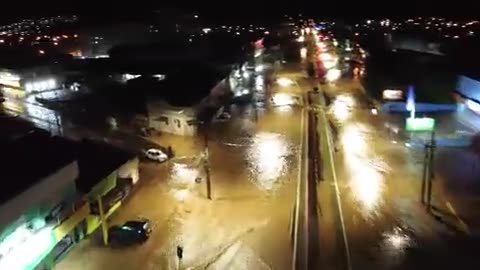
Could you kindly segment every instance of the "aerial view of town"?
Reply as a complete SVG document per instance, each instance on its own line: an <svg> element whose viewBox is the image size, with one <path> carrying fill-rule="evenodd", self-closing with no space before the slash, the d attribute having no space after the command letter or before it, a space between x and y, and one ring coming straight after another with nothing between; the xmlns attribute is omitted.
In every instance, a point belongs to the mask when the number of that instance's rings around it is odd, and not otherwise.
<svg viewBox="0 0 480 270"><path fill-rule="evenodd" d="M4 172L0 197L0 270L133 270L222 269L231 270L295 269L480 269L476 246L480 244L480 57L480 20L470 17L412 16L322 16L322 12L284 10L263 16L217 16L210 13L170 7L161 7L106 17L67 12L57 15L14 15L0 21L0 172Z"/></svg>

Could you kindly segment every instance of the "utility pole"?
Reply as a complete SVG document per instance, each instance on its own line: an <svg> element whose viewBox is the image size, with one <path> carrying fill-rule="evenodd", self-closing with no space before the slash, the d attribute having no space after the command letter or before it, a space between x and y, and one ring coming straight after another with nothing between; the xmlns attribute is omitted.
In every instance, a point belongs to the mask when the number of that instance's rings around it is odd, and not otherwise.
<svg viewBox="0 0 480 270"><path fill-rule="evenodd" d="M429 160L429 156L430 154L428 144L425 144L424 147L424 156L422 180L421 189L421 203L424 204L425 204L426 200L425 199L426 185L429 167L428 164Z"/></svg>
<svg viewBox="0 0 480 270"><path fill-rule="evenodd" d="M432 183L434 175L433 165L434 161L434 155L436 147L435 138L435 133L436 132L432 131L431 136L431 140L429 144L430 155L429 156L429 160L428 164L429 164L427 187L427 206L429 211L431 210L431 206L432 188Z"/></svg>
<svg viewBox="0 0 480 270"><path fill-rule="evenodd" d="M432 130L430 142L426 143L425 146L424 164L423 171L422 179L421 194L421 200L422 204L426 204L427 210L430 211L431 209L432 185L434 174L433 167L434 159L434 155L436 147L435 136L435 132Z"/></svg>
<svg viewBox="0 0 480 270"><path fill-rule="evenodd" d="M210 171L209 160L208 132L207 128L204 128L204 162L203 162L205 174L206 176L206 184L207 198L210 200L212 200L211 191L211 182Z"/></svg>

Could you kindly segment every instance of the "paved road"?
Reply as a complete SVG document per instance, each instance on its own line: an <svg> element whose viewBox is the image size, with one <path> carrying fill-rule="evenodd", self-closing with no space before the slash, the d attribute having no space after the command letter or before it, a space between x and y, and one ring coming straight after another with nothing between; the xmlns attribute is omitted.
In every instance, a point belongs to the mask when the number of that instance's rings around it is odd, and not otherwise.
<svg viewBox="0 0 480 270"><path fill-rule="evenodd" d="M433 202L436 208L432 214L428 213L420 202L421 177L423 157L421 152L404 146L405 141L385 127L387 119L382 115L372 115L365 103L366 99L358 82L347 78L325 88L326 92L333 97L331 104L326 110L329 118L333 120L336 132L335 143L338 149L334 156L335 180L326 153L323 149L326 165L323 172L324 180L319 184L320 230L321 256L323 264L331 269L416 269L424 268L451 269L455 267L462 269L478 269L479 264L474 251L476 245L480 244L475 236L470 233L450 201L438 181L434 183Z"/></svg>
<svg viewBox="0 0 480 270"><path fill-rule="evenodd" d="M298 173L298 162L301 134L301 107L269 107L259 113L257 123L250 106L233 106L231 110L233 117L229 122L216 122L209 134L209 163L211 167L212 194L214 199L210 201L205 198L205 182L195 183L195 176L206 177L198 161L202 151L203 138L190 139L164 135L152 139L164 145L172 145L177 151L177 158L165 164L143 164L141 168L141 185L131 199L120 209L110 223L114 224L138 216L146 216L153 220L155 226L153 235L145 245L126 249L113 249L99 246L94 240L87 240L77 247L58 265L57 269L126 269L177 269L176 253L177 244L185 249L181 268L206 269L292 269L292 216ZM301 94L303 90L295 86L273 89L272 92L285 92Z"/></svg>

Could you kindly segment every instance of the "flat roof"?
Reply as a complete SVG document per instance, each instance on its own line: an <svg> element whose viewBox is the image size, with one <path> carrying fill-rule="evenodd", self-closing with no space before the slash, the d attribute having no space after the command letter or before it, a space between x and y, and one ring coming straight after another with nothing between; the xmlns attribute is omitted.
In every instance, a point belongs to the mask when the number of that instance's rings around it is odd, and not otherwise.
<svg viewBox="0 0 480 270"><path fill-rule="evenodd" d="M47 131L34 127L32 123L18 117L12 117L0 113L0 146L2 150L0 157L0 166L1 176L4 181L0 193L0 204L6 202L55 172L76 160L79 168L79 176L76 180L77 189L82 192L87 193L98 183L122 165L137 155L133 154L106 143L88 140L76 141L52 135Z"/></svg>
<svg viewBox="0 0 480 270"><path fill-rule="evenodd" d="M4 182L0 191L0 203L4 203L60 169L75 161L75 150L73 145L66 139L54 136L53 137L47 132L36 128L28 129L20 128L27 131L23 133L19 132L14 133L12 129L4 131L4 125L5 119L0 119L0 126L2 126L2 136L0 142L0 146L2 150L2 155L0 155L0 166L1 176ZM6 132L10 132L13 136L4 136Z"/></svg>
<svg viewBox="0 0 480 270"><path fill-rule="evenodd" d="M89 140L83 140L77 143L77 150L78 163L80 175L76 182L77 183L77 187L81 192L88 193L98 183L128 161L136 157L136 155L104 142Z"/></svg>

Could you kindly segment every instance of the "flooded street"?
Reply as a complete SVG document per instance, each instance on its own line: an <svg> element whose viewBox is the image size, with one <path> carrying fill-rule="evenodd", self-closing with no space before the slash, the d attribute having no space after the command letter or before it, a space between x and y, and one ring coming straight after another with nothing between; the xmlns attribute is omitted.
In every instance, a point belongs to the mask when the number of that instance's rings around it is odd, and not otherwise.
<svg viewBox="0 0 480 270"><path fill-rule="evenodd" d="M350 264L351 269L418 269L424 267L440 269L451 269L458 266L462 269L474 269L470 265L479 265L467 251L471 246L472 236L462 232L462 224L454 216L446 205L448 201L441 189L438 181L434 184L433 201L435 211L430 214L420 202L421 178L423 166L423 149L414 149L406 146L406 141L384 126L387 119L382 115L373 114L365 105L363 95L357 82L350 80L342 80L326 89L332 101L327 111L327 115L333 122L337 130L335 162L336 176L338 182L340 211L343 215L343 220L338 221L345 229L345 235L337 238L338 246L345 246L345 252L349 256L342 255L344 261L350 260L346 263L338 263L340 270ZM456 243L456 248L452 250L452 243Z"/></svg>
<svg viewBox="0 0 480 270"><path fill-rule="evenodd" d="M289 106L260 108L256 121L251 106L233 105L231 109L232 118L228 121L214 122L208 133L208 156L205 152L203 135L193 138L162 135L155 141L163 145L171 145L177 150L177 157L163 164L144 163L141 167L141 177L143 182L132 198L125 204L111 220L113 225L138 216L149 217L155 225L152 236L145 245L123 249L100 247L92 240L73 250L55 269L79 269L177 269L179 262L182 269L292 269L292 211L294 206L296 185L299 176L298 165L301 136L302 108ZM212 200L207 199L207 179L205 167L209 167ZM273 91L292 91L301 95L303 89L291 87L295 89L273 89ZM184 251L182 261L177 260L176 251L179 245Z"/></svg>

